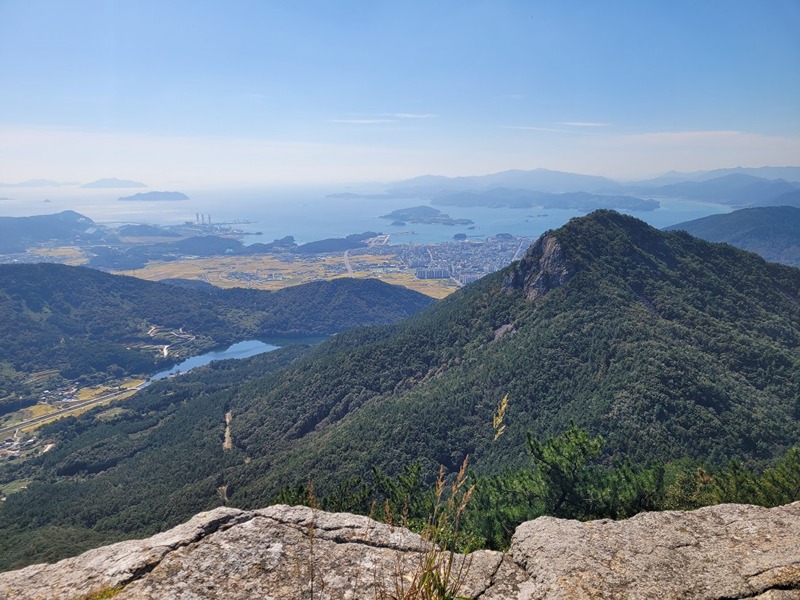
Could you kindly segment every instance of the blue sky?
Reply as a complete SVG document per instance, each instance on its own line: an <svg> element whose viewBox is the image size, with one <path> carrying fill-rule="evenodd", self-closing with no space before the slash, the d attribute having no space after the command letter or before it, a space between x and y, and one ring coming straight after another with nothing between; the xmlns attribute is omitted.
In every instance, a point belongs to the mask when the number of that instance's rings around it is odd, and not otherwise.
<svg viewBox="0 0 800 600"><path fill-rule="evenodd" d="M159 183L231 184L391 180L428 173L462 175L539 167L628 178L721 167L800 164L800 0L701 0L419 1L69 0L0 0L0 181L10 182L39 177L83 181L113 176Z"/></svg>

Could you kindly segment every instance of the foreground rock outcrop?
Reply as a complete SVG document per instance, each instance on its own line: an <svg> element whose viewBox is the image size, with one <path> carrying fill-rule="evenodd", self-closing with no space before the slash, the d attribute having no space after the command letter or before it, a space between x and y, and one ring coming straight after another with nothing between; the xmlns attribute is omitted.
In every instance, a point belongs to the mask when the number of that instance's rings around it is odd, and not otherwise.
<svg viewBox="0 0 800 600"><path fill-rule="evenodd" d="M569 266L565 257L561 244L553 234L545 234L540 237L527 251L522 261L517 264L503 282L504 289L509 290L516 288L521 288L529 300L536 300L544 296L551 290L565 284L574 275L574 269Z"/></svg>
<svg viewBox="0 0 800 600"><path fill-rule="evenodd" d="M0 574L0 598L39 599L109 597L101 594L117 592L114 598L324 599L353 598L395 598L410 586L427 546L418 535L351 514L332 514L301 507L275 506L254 512L223 508L199 514L186 523L149 539L117 543L52 565L34 565L21 570ZM779 599L800 598L800 506L800 502L772 509L743 505L722 505L689 512L644 513L622 522L604 520L585 523L546 517L525 523L516 530L509 553L481 551L457 559L453 570L465 573L459 593L467 597L488 600L504 598L638 598Z"/></svg>

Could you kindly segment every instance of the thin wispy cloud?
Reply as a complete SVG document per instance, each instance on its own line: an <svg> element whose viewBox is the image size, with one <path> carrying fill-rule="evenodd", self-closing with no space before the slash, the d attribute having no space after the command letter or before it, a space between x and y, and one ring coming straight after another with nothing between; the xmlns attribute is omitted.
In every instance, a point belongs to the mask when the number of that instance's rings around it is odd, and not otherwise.
<svg viewBox="0 0 800 600"><path fill-rule="evenodd" d="M360 125L377 125L394 123L412 120L422 120L438 118L438 114L428 113L413 113L399 112L397 113L383 113L371 115L353 117L330 119L329 123Z"/></svg>
<svg viewBox="0 0 800 600"><path fill-rule="evenodd" d="M543 126L515 125L511 125L501 126L505 129L540 132L557 133L565 134L573 136L579 135L583 136L598 135L602 135L595 129L609 127L611 124L596 122L559 122L554 124L561 127Z"/></svg>
<svg viewBox="0 0 800 600"><path fill-rule="evenodd" d="M342 124L365 125L387 124L392 123L397 123L396 119L380 119L376 118L368 119L332 119L328 121L331 123Z"/></svg>
<svg viewBox="0 0 800 600"><path fill-rule="evenodd" d="M389 113L384 116L391 117L398 119L427 119L438 118L438 114L426 113L421 114L413 113Z"/></svg>
<svg viewBox="0 0 800 600"><path fill-rule="evenodd" d="M561 129L544 127L534 126L512 125L505 125L501 128L506 129L528 131L548 132L563 133L570 133L569 131Z"/></svg>
<svg viewBox="0 0 800 600"><path fill-rule="evenodd" d="M570 121L566 122L562 122L556 123L559 125L573 127L600 128L603 127L609 127L612 125L610 123L600 122L583 122Z"/></svg>

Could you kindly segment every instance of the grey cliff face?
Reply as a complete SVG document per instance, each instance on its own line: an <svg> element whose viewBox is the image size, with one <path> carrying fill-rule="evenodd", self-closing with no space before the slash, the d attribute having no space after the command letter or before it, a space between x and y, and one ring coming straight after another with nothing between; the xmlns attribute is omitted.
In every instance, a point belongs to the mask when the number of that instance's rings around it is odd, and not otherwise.
<svg viewBox="0 0 800 600"><path fill-rule="evenodd" d="M543 296L553 289L563 285L573 276L573 271L567 263L560 242L553 234L544 234L529 248L524 257L516 266L511 274L507 276L503 284L504 289L510 290L518 288L522 289L528 299L533 301Z"/></svg>
<svg viewBox="0 0 800 600"><path fill-rule="evenodd" d="M254 512L223 508L200 514L185 524L145 540L122 542L50 565L36 565L0 575L0 597L27 599L81 598L116 588L118 599L262 598L267 599L366 599L402 597L418 569L427 544L414 533L350 514L332 514L307 508L278 505ZM800 502L772 509L743 505L723 505L686 512L644 513L624 521L579 522L545 517L520 525L507 554L482 550L456 559L454 572L465 572L459 593L467 598L495 599L684 598L730 599L739 598L779 599L800 598L800 506Z"/></svg>

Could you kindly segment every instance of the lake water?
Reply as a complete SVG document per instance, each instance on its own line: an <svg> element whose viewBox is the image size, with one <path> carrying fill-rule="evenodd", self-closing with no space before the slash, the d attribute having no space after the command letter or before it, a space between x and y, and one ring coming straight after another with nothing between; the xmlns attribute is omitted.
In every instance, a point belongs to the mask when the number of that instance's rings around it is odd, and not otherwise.
<svg viewBox="0 0 800 600"><path fill-rule="evenodd" d="M118 196L131 194L137 190L97 190L65 187L51 188L0 188L0 216L24 216L74 210L102 224L139 223L172 225L195 220L198 214L210 215L214 223L250 222L233 226L248 233L244 243L267 242L292 234L299 243L369 231L391 234L390 243L425 243L451 241L455 232L482 239L500 233L535 238L548 229L558 228L571 218L585 214L574 210L530 208L436 207L454 218L468 218L475 222L474 229L458 226L409 224L405 226L392 226L390 220L379 218L396 209L429 204L425 199L327 198L328 194L347 190L332 188L277 188L205 190L194 190L178 186L177 190L187 194L191 200L164 202L140 202L118 201ZM628 213L659 228L714 214L729 212L731 208L717 204L660 198L661 209Z"/></svg>
<svg viewBox="0 0 800 600"><path fill-rule="evenodd" d="M256 340L248 340L233 344L225 350L208 352L204 354L192 357L174 366L170 369L158 373L149 378L152 380L160 380L179 373L184 373L198 367L207 365L213 361L217 360L238 359L248 358L255 355L275 350L280 346L269 344Z"/></svg>

